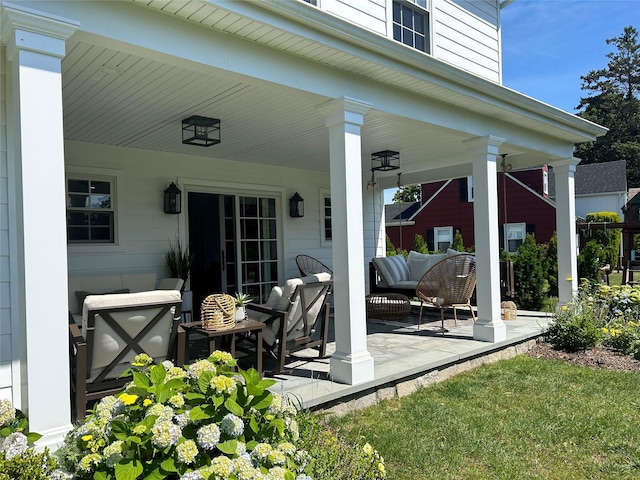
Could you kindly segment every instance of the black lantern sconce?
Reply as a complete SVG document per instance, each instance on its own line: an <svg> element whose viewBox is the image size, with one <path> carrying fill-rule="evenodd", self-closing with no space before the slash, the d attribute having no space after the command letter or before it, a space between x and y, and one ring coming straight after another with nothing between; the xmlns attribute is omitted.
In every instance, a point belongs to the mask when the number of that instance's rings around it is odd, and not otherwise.
<svg viewBox="0 0 640 480"><path fill-rule="evenodd" d="M169 214L181 214L181 191L175 183L171 182L164 190L164 213Z"/></svg>
<svg viewBox="0 0 640 480"><path fill-rule="evenodd" d="M290 198L289 206L290 204L290 217L299 218L304 216L304 199L300 196L298 192L294 192L296 193Z"/></svg>
<svg viewBox="0 0 640 480"><path fill-rule="evenodd" d="M220 119L204 117L195 115L182 120L182 143L187 144L207 147L220 143Z"/></svg>
<svg viewBox="0 0 640 480"><path fill-rule="evenodd" d="M400 168L400 156L399 152L388 150L384 150L376 153L372 153L371 158L372 166L371 171L386 171L398 169Z"/></svg>

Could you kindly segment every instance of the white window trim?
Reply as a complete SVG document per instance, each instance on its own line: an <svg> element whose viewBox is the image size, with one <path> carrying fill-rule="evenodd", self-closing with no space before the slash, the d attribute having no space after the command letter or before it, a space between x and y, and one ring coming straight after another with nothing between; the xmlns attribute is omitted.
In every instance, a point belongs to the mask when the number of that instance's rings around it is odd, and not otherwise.
<svg viewBox="0 0 640 480"><path fill-rule="evenodd" d="M523 233L522 240L523 244L525 240L527 232L526 231L526 223L522 222L517 223L512 223L504 224L503 231L504 229L504 245L505 249L508 253L513 254L517 253L517 250L512 252L509 249L508 239L509 227L519 227Z"/></svg>
<svg viewBox="0 0 640 480"><path fill-rule="evenodd" d="M427 16L427 34L425 38L427 42L427 52L410 47L414 50L432 56L434 55L433 26L433 17L432 13L433 9L431 0L426 0L426 8L416 3L418 0L387 0L386 4L387 12L387 25L388 38L402 44L402 43L394 39L393 30L393 3L397 1L400 3L404 3L424 12Z"/></svg>
<svg viewBox="0 0 640 480"><path fill-rule="evenodd" d="M438 240L440 231L446 232L449 239L449 249L453 243L453 226L448 226L446 227L434 227L434 250L443 252L439 248L439 244ZM446 253L446 248L445 251Z"/></svg>
<svg viewBox="0 0 640 480"><path fill-rule="evenodd" d="M325 212L325 198L331 198L330 190L322 188L319 191L319 200L320 210L319 214L320 232L320 242L321 246L326 247L332 247L332 239L325 239L325 219L326 221ZM333 209L333 204L331 208Z"/></svg>
<svg viewBox="0 0 640 480"><path fill-rule="evenodd" d="M65 193L67 188L67 182L69 178L78 178L103 179L111 181L113 186L112 198L112 202L114 213L114 243L87 243L85 244L73 243L67 243L67 253L72 254L105 253L123 253L124 249L120 244L120 219L122 211L121 192L124 186L124 172L121 170L69 165L67 164L65 174ZM65 208L65 217L66 215L66 206Z"/></svg>
<svg viewBox="0 0 640 480"><path fill-rule="evenodd" d="M473 180L473 176L468 176L467 179L467 201L472 203L474 200Z"/></svg>

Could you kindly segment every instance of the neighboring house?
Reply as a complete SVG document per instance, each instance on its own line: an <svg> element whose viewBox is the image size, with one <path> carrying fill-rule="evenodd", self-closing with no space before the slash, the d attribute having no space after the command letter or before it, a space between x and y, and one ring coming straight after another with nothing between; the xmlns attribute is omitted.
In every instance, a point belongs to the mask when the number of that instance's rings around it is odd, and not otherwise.
<svg viewBox="0 0 640 480"><path fill-rule="evenodd" d="M578 165L575 176L576 215L582 218L586 218L587 213L604 211L618 213L623 221L624 217L622 209L627 200L627 190L626 161L621 160L602 163Z"/></svg>
<svg viewBox="0 0 640 480"><path fill-rule="evenodd" d="M0 2L0 394L28 413L32 429L44 434L41 446L58 442L70 427L68 359L68 276L149 273L165 276L164 251L176 237L199 254L190 285L193 291L239 290L264 299L272 286L296 275L295 255L311 254L332 267L335 279L334 298L336 349L329 363L333 380L353 385L374 379L375 369L366 341L365 297L368 261L384 252L383 190L396 184L398 170L370 172L372 154L387 150L399 152L404 182L414 183L474 176L475 247L478 254L478 316L473 337L495 343L507 337L500 317L496 154L512 153L514 170L549 163L556 173L560 276L575 279L573 205L574 143L596 140L606 129L502 86L501 9L511 1L483 0L320 0L316 6L297 0L226 1L222 0ZM181 214L164 214L162 193L173 182L182 192L169 206L181 207ZM560 302L569 302L578 284L576 279L560 285ZM194 115L213 123L208 134L190 124Z"/></svg>
<svg viewBox="0 0 640 480"><path fill-rule="evenodd" d="M456 229L462 234L465 247L475 246L473 183L472 176L450 180L422 184L422 204L415 203L403 204L402 222L399 221L398 208L393 203L385 207L387 233L394 246L411 249L416 234L423 235L429 249L444 251L451 245ZM499 241L500 247L514 254L527 234L534 234L539 244L548 242L556 228L555 177L553 170L544 165L539 167L497 174ZM622 210L626 197L626 165L623 160L598 164L578 165L575 173L576 216L584 219L589 212L613 211L623 216Z"/></svg>

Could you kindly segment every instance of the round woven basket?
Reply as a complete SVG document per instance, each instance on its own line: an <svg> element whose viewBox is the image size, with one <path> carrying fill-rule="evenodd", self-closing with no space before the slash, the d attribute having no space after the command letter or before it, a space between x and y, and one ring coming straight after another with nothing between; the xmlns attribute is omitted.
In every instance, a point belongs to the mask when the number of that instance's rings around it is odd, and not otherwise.
<svg viewBox="0 0 640 480"><path fill-rule="evenodd" d="M201 313L202 327L206 330L222 330L232 328L235 324L235 301L232 296L225 294L213 294L206 297L201 304Z"/></svg>
<svg viewBox="0 0 640 480"><path fill-rule="evenodd" d="M383 294L371 294L366 297L366 308L368 317L384 320L391 319L398 319L407 316L411 311L411 304L409 299L405 295L392 293L387 293Z"/></svg>
<svg viewBox="0 0 640 480"><path fill-rule="evenodd" d="M501 304L501 320L517 320L517 308L515 303L511 301L503 301Z"/></svg>

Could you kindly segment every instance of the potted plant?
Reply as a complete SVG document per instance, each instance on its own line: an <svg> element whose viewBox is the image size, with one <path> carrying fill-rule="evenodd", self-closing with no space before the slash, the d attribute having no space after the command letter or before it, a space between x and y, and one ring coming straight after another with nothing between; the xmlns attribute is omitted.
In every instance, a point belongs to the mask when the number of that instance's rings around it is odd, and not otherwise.
<svg viewBox="0 0 640 480"><path fill-rule="evenodd" d="M181 278L184 282L182 289L183 292L190 274L190 270L193 262L193 256L187 247L183 247L183 246L177 237L174 242L171 242L169 247L165 253L165 264L170 277L175 278Z"/></svg>
<svg viewBox="0 0 640 480"><path fill-rule="evenodd" d="M245 294L241 293L236 293L235 298L235 308L236 306L235 315L236 321L243 321L246 317L246 308L245 310L246 305L252 301L251 297Z"/></svg>

